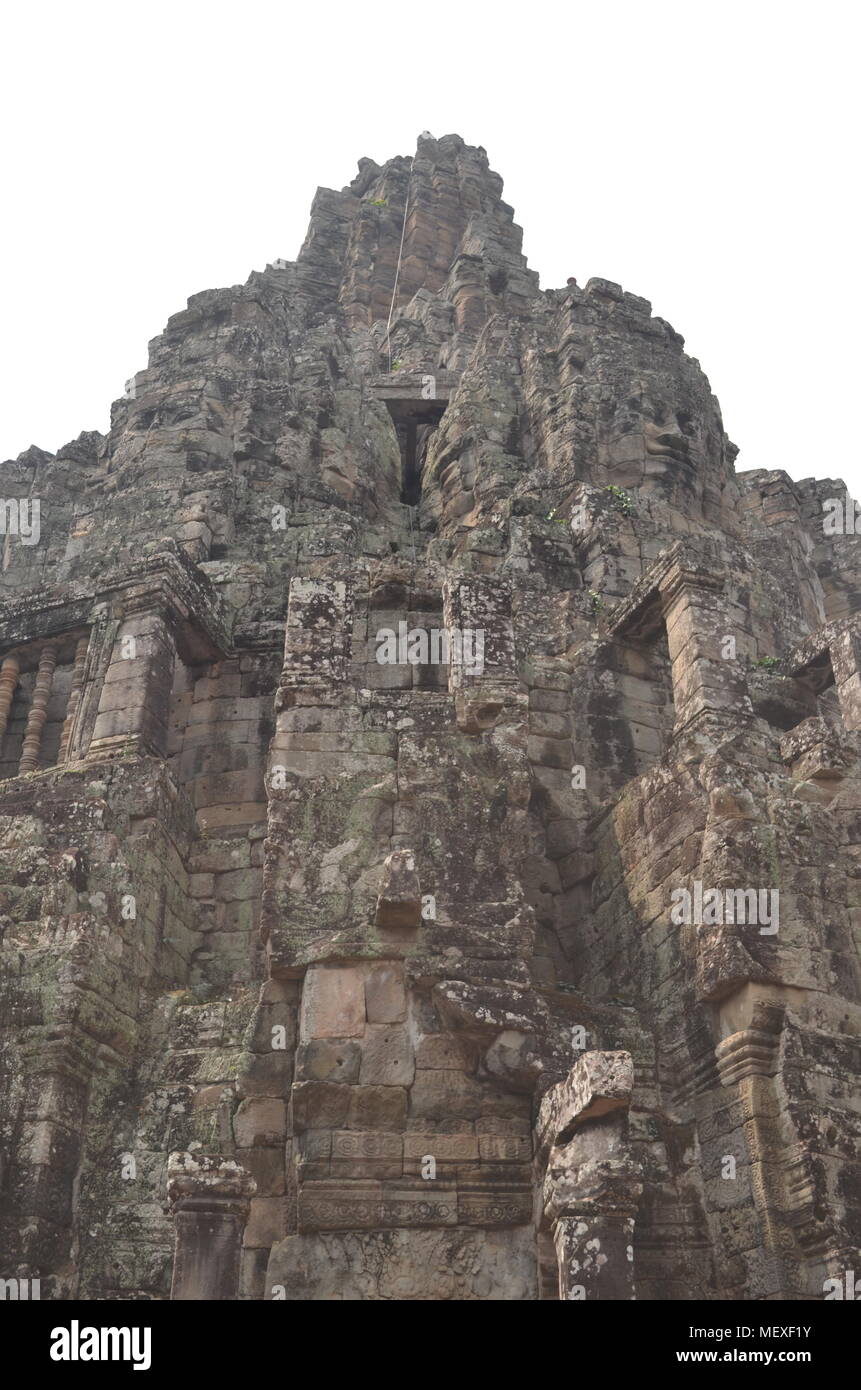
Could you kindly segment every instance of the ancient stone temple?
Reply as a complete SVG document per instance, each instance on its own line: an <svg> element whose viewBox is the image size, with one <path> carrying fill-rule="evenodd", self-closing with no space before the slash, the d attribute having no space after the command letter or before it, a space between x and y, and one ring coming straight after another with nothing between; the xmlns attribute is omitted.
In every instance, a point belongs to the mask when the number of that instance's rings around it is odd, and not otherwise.
<svg viewBox="0 0 861 1390"><path fill-rule="evenodd" d="M412 159L364 160L348 188L318 191L297 261L276 260L241 286L197 294L172 318L113 410L109 434L86 433L53 456L34 447L2 468L4 531L0 649L0 1278L40 1281L42 1299L531 1300L819 1299L860 1264L857 1129L859 880L861 876L861 556L854 528L825 524L845 486L768 471L740 472L705 374L648 302L607 279L542 291L484 149L423 134ZM39 533L9 523L39 505Z"/></svg>

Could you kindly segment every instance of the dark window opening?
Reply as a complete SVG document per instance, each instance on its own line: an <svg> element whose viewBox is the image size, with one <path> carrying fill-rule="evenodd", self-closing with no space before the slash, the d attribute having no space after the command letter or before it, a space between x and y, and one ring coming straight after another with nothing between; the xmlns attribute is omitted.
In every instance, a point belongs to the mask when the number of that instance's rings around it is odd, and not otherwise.
<svg viewBox="0 0 861 1390"><path fill-rule="evenodd" d="M398 431L402 463L402 478L401 501L407 506L418 506L421 496L421 473L417 455L417 425L412 422L400 427Z"/></svg>
<svg viewBox="0 0 861 1390"><path fill-rule="evenodd" d="M405 506L416 507L421 503L423 476L429 443L445 411L455 384L452 372L439 369L427 371L422 369L390 375L373 384L373 390L377 400L386 405L395 429L401 460L400 500Z"/></svg>
<svg viewBox="0 0 861 1390"><path fill-rule="evenodd" d="M403 504L413 507L421 504L422 480L428 445L442 415L444 407L425 405L424 409L415 411L395 425L401 454L402 473L401 500Z"/></svg>

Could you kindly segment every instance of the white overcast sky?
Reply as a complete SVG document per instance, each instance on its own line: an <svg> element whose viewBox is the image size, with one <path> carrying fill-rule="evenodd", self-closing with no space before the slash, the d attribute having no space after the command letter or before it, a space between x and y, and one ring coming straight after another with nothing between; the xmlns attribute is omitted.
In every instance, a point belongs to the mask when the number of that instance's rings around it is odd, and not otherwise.
<svg viewBox="0 0 861 1390"><path fill-rule="evenodd" d="M316 186L342 187L353 178L358 158L411 154L418 132L455 133L485 148L525 231L524 249L544 288L602 275L647 298L682 334L709 376L744 468L784 468L792 477L842 477L861 498L859 435L853 425L858 367L858 6L833 2L620 0L389 4L150 1L144 5L81 3L19 5L7 12L1 90L4 142L2 397L0 459L34 444L53 451L85 429L105 430L125 378L146 365L147 343L194 292L239 282L277 256L296 258Z"/></svg>

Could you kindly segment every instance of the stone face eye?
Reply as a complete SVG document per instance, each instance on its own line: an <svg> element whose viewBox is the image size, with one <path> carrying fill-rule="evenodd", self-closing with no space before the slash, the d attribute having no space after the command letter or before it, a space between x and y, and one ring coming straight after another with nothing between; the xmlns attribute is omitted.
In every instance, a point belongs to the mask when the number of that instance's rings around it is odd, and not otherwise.
<svg viewBox="0 0 861 1390"><path fill-rule="evenodd" d="M691 416L686 411L678 411L676 416L679 427L684 434L690 436L694 434L695 432Z"/></svg>

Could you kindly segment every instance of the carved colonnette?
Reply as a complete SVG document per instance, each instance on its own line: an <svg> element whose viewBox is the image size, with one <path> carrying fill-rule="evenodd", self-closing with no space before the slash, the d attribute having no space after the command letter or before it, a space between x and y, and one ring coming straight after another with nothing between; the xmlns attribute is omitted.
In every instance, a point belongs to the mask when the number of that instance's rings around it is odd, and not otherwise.
<svg viewBox="0 0 861 1390"><path fill-rule="evenodd" d="M170 1156L167 1173L167 1192L176 1229L176 1241L171 1290L171 1300L228 1301L238 1298L242 1239L256 1185L252 1176L233 1159L224 1156L177 1152Z"/></svg>
<svg viewBox="0 0 861 1390"><path fill-rule="evenodd" d="M544 1219L550 1224L557 1257L559 1296L562 1301L631 1299L635 1297L634 1232L636 1214L643 1183L626 1138L625 1113L630 1103L634 1081L632 1059L628 1053L591 1051L579 1058L564 1081L558 1083L542 1097L536 1125L536 1144Z"/></svg>

